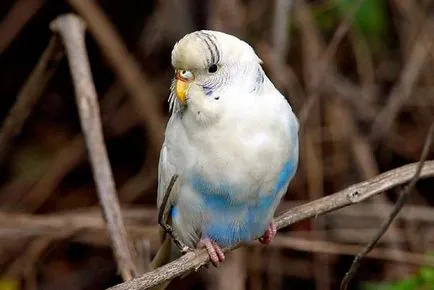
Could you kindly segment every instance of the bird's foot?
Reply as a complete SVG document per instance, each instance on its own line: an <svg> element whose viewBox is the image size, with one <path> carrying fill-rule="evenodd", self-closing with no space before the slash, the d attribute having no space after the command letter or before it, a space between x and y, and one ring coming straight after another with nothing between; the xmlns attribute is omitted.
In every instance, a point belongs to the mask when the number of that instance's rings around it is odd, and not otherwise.
<svg viewBox="0 0 434 290"><path fill-rule="evenodd" d="M219 266L220 262L222 262L225 260L225 256L221 248L216 243L216 242L208 238L201 238L197 246L197 248L202 248L202 247L206 248L207 251L210 258L210 260L215 267Z"/></svg>
<svg viewBox="0 0 434 290"><path fill-rule="evenodd" d="M277 229L276 225L272 222L268 225L268 227L263 236L259 238L259 242L266 245L270 244L276 235L277 231Z"/></svg>

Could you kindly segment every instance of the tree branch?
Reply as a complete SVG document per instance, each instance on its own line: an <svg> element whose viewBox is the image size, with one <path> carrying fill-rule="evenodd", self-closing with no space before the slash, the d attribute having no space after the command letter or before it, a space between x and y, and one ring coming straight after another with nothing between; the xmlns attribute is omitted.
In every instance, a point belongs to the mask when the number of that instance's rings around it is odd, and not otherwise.
<svg viewBox="0 0 434 290"><path fill-rule="evenodd" d="M57 65L63 55L60 43L56 36L53 36L34 69L17 95L16 101L7 116L1 128L0 135L0 161L5 157L8 149L11 145L16 137L20 132L26 121L42 94L47 84L57 70Z"/></svg>
<svg viewBox="0 0 434 290"><path fill-rule="evenodd" d="M412 94L414 86L418 80L424 66L428 63L427 58L429 57L431 49L433 43L432 38L432 31L433 25L430 20L426 20L426 24L420 32L405 66L403 68L399 77L399 81L393 87L388 98L388 102L386 105L377 115L371 129L370 137L373 142L379 141L384 134L391 128L399 112L402 107Z"/></svg>
<svg viewBox="0 0 434 290"><path fill-rule="evenodd" d="M105 146L101 126L100 114L97 96L92 77L85 44L85 25L81 18L72 14L57 17L51 24L52 30L59 33L65 46L74 86L77 105L80 117L81 126L84 134L86 144L92 167L93 175L96 185L99 198L117 262L124 280L129 280L138 274L138 270L134 261L133 249L128 240L127 234L122 217L113 179L112 173Z"/></svg>
<svg viewBox="0 0 434 290"><path fill-rule="evenodd" d="M296 237L287 235L281 235L276 237L271 246L276 247L280 247L286 249L291 249L299 251L316 253L320 253L332 255L348 255L355 256L360 250L360 245L354 245L338 243L327 241ZM384 247L382 248L374 248L366 257L371 258L382 260L398 263L410 264L420 266L427 266L434 267L434 257L428 256L422 253L416 253L408 252Z"/></svg>
<svg viewBox="0 0 434 290"><path fill-rule="evenodd" d="M104 235L106 228L101 210L78 211L41 215L35 214L13 213L0 211L0 240L14 239L18 237L38 237L49 236L54 237L58 234L63 237L65 234L79 236L89 231L93 234ZM154 241L158 244L158 228L155 217L156 213L155 209L144 208L127 208L122 210L123 217L127 226L126 228L129 235L138 238L146 238Z"/></svg>
<svg viewBox="0 0 434 290"><path fill-rule="evenodd" d="M279 230L280 229L305 219L315 217L340 208L361 202L362 201L396 186L410 181L416 172L418 163L412 163L386 172L366 181L351 186L333 194L293 208L283 213L274 220ZM130 281L108 288L111 290L132 290L147 289L151 287L184 274L190 271L196 270L209 261L208 253L203 249L199 249L188 253L176 260ZM434 177L434 160L425 162L421 170L419 178L423 178ZM241 246L237 245L223 250L226 252Z"/></svg>
<svg viewBox="0 0 434 290"><path fill-rule="evenodd" d="M159 152L163 140L165 124L165 119L160 111L158 102L154 90L149 81L143 74L135 61L133 56L127 50L115 28L96 1L90 0L67 0L70 4L83 18L86 22L90 31L119 79L132 99L134 106L137 111L139 117L144 121L144 125L148 131L151 144L155 152Z"/></svg>
<svg viewBox="0 0 434 290"><path fill-rule="evenodd" d="M349 284L352 279L356 274L362 260L375 246L387 230L399 212L402 208L409 195L413 191L418 180L424 163L428 155L434 131L434 122L429 129L417 168L411 181L401 192L399 197L392 211L386 221L382 225L379 230L376 234L364 249L359 253L355 257L349 270L345 275L341 283L340 290L346 290Z"/></svg>
<svg viewBox="0 0 434 290"><path fill-rule="evenodd" d="M17 0L9 10L6 16L2 20L0 24L0 55L2 55L17 36L24 27L29 21L42 7L46 2L43 0Z"/></svg>

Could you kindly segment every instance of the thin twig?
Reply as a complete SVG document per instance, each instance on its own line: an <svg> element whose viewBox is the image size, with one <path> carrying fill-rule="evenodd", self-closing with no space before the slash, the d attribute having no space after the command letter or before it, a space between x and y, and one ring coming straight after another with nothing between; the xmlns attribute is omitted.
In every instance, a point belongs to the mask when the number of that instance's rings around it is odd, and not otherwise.
<svg viewBox="0 0 434 290"><path fill-rule="evenodd" d="M96 181L97 191L113 246L114 253L121 273L124 280L129 280L139 273L133 259L132 248L128 240L127 233L123 222L119 204L116 193L115 187L102 133L100 115L98 101L96 92L92 78L85 45L85 24L79 17L70 14L59 17L52 22L51 26L54 31L59 33L62 38L68 57L69 64L74 84L76 99L85 140L92 167L95 183Z"/></svg>
<svg viewBox="0 0 434 290"><path fill-rule="evenodd" d="M416 184L420 177L421 172L425 161L428 155L434 132L434 122L429 129L417 168L411 181L401 192L399 197L394 207L387 220L383 224L378 232L373 238L371 242L359 253L355 257L349 270L345 275L341 283L340 290L346 290L350 282L357 272L357 271L360 266L361 261L375 246L387 230L392 222L403 206L411 192L414 190Z"/></svg>
<svg viewBox="0 0 434 290"><path fill-rule="evenodd" d="M300 206L295 207L278 216L274 221L278 229L285 227L305 219L318 216L343 207L361 202L384 191L407 182L413 177L419 164L413 163L386 172L366 181L351 186L338 192ZM130 281L115 286L110 288L112 290L132 290L147 289L151 287L184 274L192 270L196 270L209 261L209 257L205 249L200 249L188 253L174 261ZM434 177L434 161L426 161L420 173L420 178ZM232 247L223 249L225 252L229 251L240 246L240 244Z"/></svg>
<svg viewBox="0 0 434 290"><path fill-rule="evenodd" d="M128 52L114 26L95 1L91 0L69 0L70 5L76 9L85 20L88 26L90 31L101 48L108 61L113 68L119 79L124 85L126 90L132 98L134 106L137 110L138 116L142 118L155 152L159 152L163 139L164 134L165 120L160 110L154 90L147 78L143 74L134 59L132 55Z"/></svg>
<svg viewBox="0 0 434 290"><path fill-rule="evenodd" d="M18 237L53 236L60 232L64 231L69 235L79 232L83 233L88 232L96 232L99 234L105 231L104 221L99 209L89 211L65 212L64 213L40 215L4 212L0 211L0 240L15 239ZM147 208L141 208L139 209L126 209L122 211L126 223L128 224L127 229L129 233L136 234L140 234L140 238L153 238L152 235L156 235L158 232L155 219L155 210Z"/></svg>
<svg viewBox="0 0 434 290"><path fill-rule="evenodd" d="M432 38L432 31L433 25L428 19L424 27L420 32L417 40L412 49L408 60L401 72L399 80L392 89L388 98L388 102L376 118L371 130L371 135L370 137L372 141L377 141L389 130L393 123L401 108L409 98L418 79L423 67L427 63L427 59L433 43Z"/></svg>
<svg viewBox="0 0 434 290"><path fill-rule="evenodd" d="M64 178L70 172L86 159L85 144L83 136L78 133L73 139L56 153L49 167L44 174L40 177L36 183L22 198L18 200L20 208L23 208L30 212L33 212L46 202L46 201L53 193ZM101 116L107 115L102 118L102 124L106 134L106 138L110 138L118 136L126 132L131 125L127 118L121 118L126 106L130 104L125 104L115 112L110 107L110 95L106 94L101 101ZM142 175L142 179L149 184L155 181L157 175L150 173L145 179ZM125 196L128 192L128 188L124 191L122 187L119 191L120 200L125 202ZM112 129L116 125L118 129ZM127 197L132 195L128 193Z"/></svg>
<svg viewBox="0 0 434 290"><path fill-rule="evenodd" d="M186 253L189 249L177 236L171 225L170 226L167 222L167 217L165 216L167 204L173 188L178 177L178 175L174 174L171 179L167 188L161 204L160 207L158 215L158 221L160 226L164 229L165 233L169 235L172 239L173 241L182 253Z"/></svg>
<svg viewBox="0 0 434 290"><path fill-rule="evenodd" d="M350 138L352 145L352 152L354 159L358 165L363 179L367 179L376 176L380 172L376 163L372 148L366 137L361 134L360 133L354 120L343 106L336 106L337 119L341 124L345 124L348 128ZM402 245L396 241L402 240L403 234L402 230L395 224L392 224L389 230L389 234L394 238L388 240L390 249L398 249ZM371 212L380 212L381 210L378 205L380 203L385 204L389 202L386 195L381 195L376 199L371 201ZM404 275L409 272L407 265L396 265L398 266L393 268L394 273L400 276ZM398 254L402 251L396 251L394 253Z"/></svg>
<svg viewBox="0 0 434 290"><path fill-rule="evenodd" d="M26 276L27 273L31 272L34 267L36 262L40 260L40 258L46 250L55 239L54 237L46 236L42 237L39 237L31 242L29 246L24 248L22 252L14 260L7 268L4 272L4 277L10 277L16 279ZM59 239L59 237L66 237L63 232L59 232L55 238Z"/></svg>
<svg viewBox="0 0 434 290"><path fill-rule="evenodd" d="M336 95L346 103L347 103L354 113L358 119L370 122L373 120L377 113L375 107L367 101L363 88L358 85L354 83L348 78L339 73L336 70L324 76L326 77L324 87L322 88L327 94Z"/></svg>
<svg viewBox="0 0 434 290"><path fill-rule="evenodd" d="M13 141L21 131L24 124L36 104L41 96L45 87L56 71L58 62L59 62L63 55L60 44L56 36L53 36L34 69L18 94L15 103L11 109L0 131L0 161L5 157L8 149L11 145Z"/></svg>
<svg viewBox="0 0 434 290"><path fill-rule="evenodd" d="M28 22L41 8L45 2L44 0L20 0L16 1L8 12L8 13L0 23L0 56L4 52L19 33Z"/></svg>
<svg viewBox="0 0 434 290"><path fill-rule="evenodd" d="M11 204L11 207L20 208L28 212L33 212L42 206L47 200L54 193L58 186L67 174L73 170L81 162L86 159L86 152L84 139L82 135L77 134L69 143L62 148L58 150L54 156L48 168L38 179L36 183L32 186L30 190L24 193L22 197L18 199L15 203Z"/></svg>
<svg viewBox="0 0 434 290"><path fill-rule="evenodd" d="M353 255L357 254L361 246L355 245L341 244L327 241L307 239L284 235L276 237L271 246L286 248L307 252L320 253L338 255ZM398 250L383 248L377 248L368 254L367 257L376 259L422 266L434 266L434 257L427 257L426 255Z"/></svg>
<svg viewBox="0 0 434 290"><path fill-rule="evenodd" d="M178 177L178 175L176 174L174 175L173 175L166 190L165 194L162 201L158 215L158 221L161 226L165 229L166 219L165 214L165 210L173 187Z"/></svg>
<svg viewBox="0 0 434 290"><path fill-rule="evenodd" d="M68 174L86 159L85 144L82 134L77 134L71 141L58 151L53 158L51 164L47 170L38 180L34 186L21 198L17 198L20 207L27 211L32 212L39 208L51 195L56 189L65 176ZM100 108L102 123L107 138L115 137L125 133L132 124L127 119L122 117L124 111L130 107L129 104L125 104L121 107L115 109L112 103L117 96L110 90L102 97ZM131 198L130 188L125 188L125 184L119 191L119 195L121 202L128 203L128 198ZM143 172L141 176L141 181L146 184L150 184L154 182L156 178L156 173L151 172L145 178ZM112 128L116 125L117 129Z"/></svg>
<svg viewBox="0 0 434 290"><path fill-rule="evenodd" d="M327 234L327 240L349 244L358 244L363 245L367 244L378 230L379 221L375 220L369 221L370 224L365 227L358 227L354 228L354 225L361 221L358 219L348 219L347 224L338 229L339 223L333 221L328 224L329 228L323 231ZM424 245L429 245L434 243L434 227L426 226L418 229L418 238L424 241ZM387 231L379 243L389 248L395 252L403 252L403 250L390 248L391 247L386 244L391 242L400 243L404 245L407 241L406 237L398 236L398 240ZM307 230L303 231L292 231L291 234L296 237L311 237L311 230ZM396 260L400 260L402 257L395 257ZM352 254L353 256L359 252L359 250ZM378 225L374 228L373 224ZM347 207L350 209L353 207Z"/></svg>
<svg viewBox="0 0 434 290"><path fill-rule="evenodd" d="M360 204L351 208L347 208L331 213L332 217L334 217L336 221L341 221L342 224L351 225L354 219L360 219L364 221L367 219L375 220L382 219L386 218L389 214L393 207L393 206L388 203L378 203L375 205L376 209L375 211L371 210L372 208L372 204ZM420 205L408 205L402 209L400 215L396 218L405 221L422 222L430 224L434 224L434 212L432 207Z"/></svg>
<svg viewBox="0 0 434 290"><path fill-rule="evenodd" d="M306 122L310 112L320 96L318 89L322 85L329 67L332 59L337 50L339 45L351 27L352 21L362 5L367 0L359 0L346 15L344 19L336 30L329 44L322 55L317 55L313 61L305 63L307 67L311 67L309 73L312 79L308 83L309 87L308 90L310 95L306 103L302 108L299 115L300 123L303 126ZM306 22L312 22L311 17L301 17L300 15L299 20L301 27L307 27L303 29L303 33L310 35L310 37L306 37L306 42L305 47L315 47L321 45L318 33L312 33L308 28L314 25ZM299 9L304 9L304 7L299 7ZM311 43L307 43L309 39ZM300 2L301 5L304 2Z"/></svg>
<svg viewBox="0 0 434 290"><path fill-rule="evenodd" d="M273 49L276 55L277 60L281 62L285 62L285 53L287 53L288 49L289 38L291 34L287 33L288 25L291 20L290 15L290 11L292 4L293 4L291 0L277 0L275 2L273 22L272 31L272 37Z"/></svg>

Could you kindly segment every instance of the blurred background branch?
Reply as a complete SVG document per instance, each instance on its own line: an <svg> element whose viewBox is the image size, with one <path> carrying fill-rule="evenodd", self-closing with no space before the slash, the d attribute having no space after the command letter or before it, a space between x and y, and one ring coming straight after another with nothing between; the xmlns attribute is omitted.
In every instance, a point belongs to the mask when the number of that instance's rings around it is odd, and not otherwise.
<svg viewBox="0 0 434 290"><path fill-rule="evenodd" d="M431 42L434 0L273 0L185 0L119 1L91 0L46 1L36 0L5 0L0 3L0 212L0 288L15 289L104 289L121 282L102 217L96 209L98 198L81 130L69 67L49 29L49 23L61 14L72 12L84 18L90 28L85 40L99 105L103 134L129 237L134 245L139 245L141 263L145 264L158 246L155 207L158 155L168 114L167 96L173 72L170 64L170 52L175 42L188 32L199 29L216 29L235 34L250 43L264 62L264 70L291 104L303 124L301 132L301 157L298 171L279 210L284 211L374 177L381 173L419 160L427 131L434 118L434 48ZM254 243L233 253L224 269L203 270L173 282L171 289L255 290L282 289L337 289L358 248L369 242L397 199L399 187L359 204L292 225L279 233L279 239L270 247L262 247ZM434 283L427 280L434 271L430 263L434 247L433 178L426 178L417 184L414 192L369 259L364 260L351 286L367 290L406 284L416 289ZM431 148L426 159L433 159L434 152Z"/></svg>
<svg viewBox="0 0 434 290"><path fill-rule="evenodd" d="M86 24L81 18L73 14L67 14L57 17L50 25L51 29L60 36L67 56L75 91L77 107L79 112L81 126L83 133L88 154L91 163L93 175L97 190L99 201L110 237L113 250L117 263L119 269L124 280L127 281L140 273L136 263L133 259L136 255L128 238L121 212L114 181L111 167L109 161L103 135L98 100L90 68L85 41Z"/></svg>

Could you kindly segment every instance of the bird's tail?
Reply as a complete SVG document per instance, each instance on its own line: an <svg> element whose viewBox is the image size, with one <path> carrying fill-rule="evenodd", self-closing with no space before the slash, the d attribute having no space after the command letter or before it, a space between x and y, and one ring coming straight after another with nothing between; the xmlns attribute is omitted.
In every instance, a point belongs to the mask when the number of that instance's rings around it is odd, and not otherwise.
<svg viewBox="0 0 434 290"><path fill-rule="evenodd" d="M154 258L153 259L151 263L151 268L152 270L157 268L168 263L175 258L173 254L173 243L170 237L166 236L163 241L163 242ZM169 280L151 288L149 289L152 290L164 290L170 284L171 280Z"/></svg>

